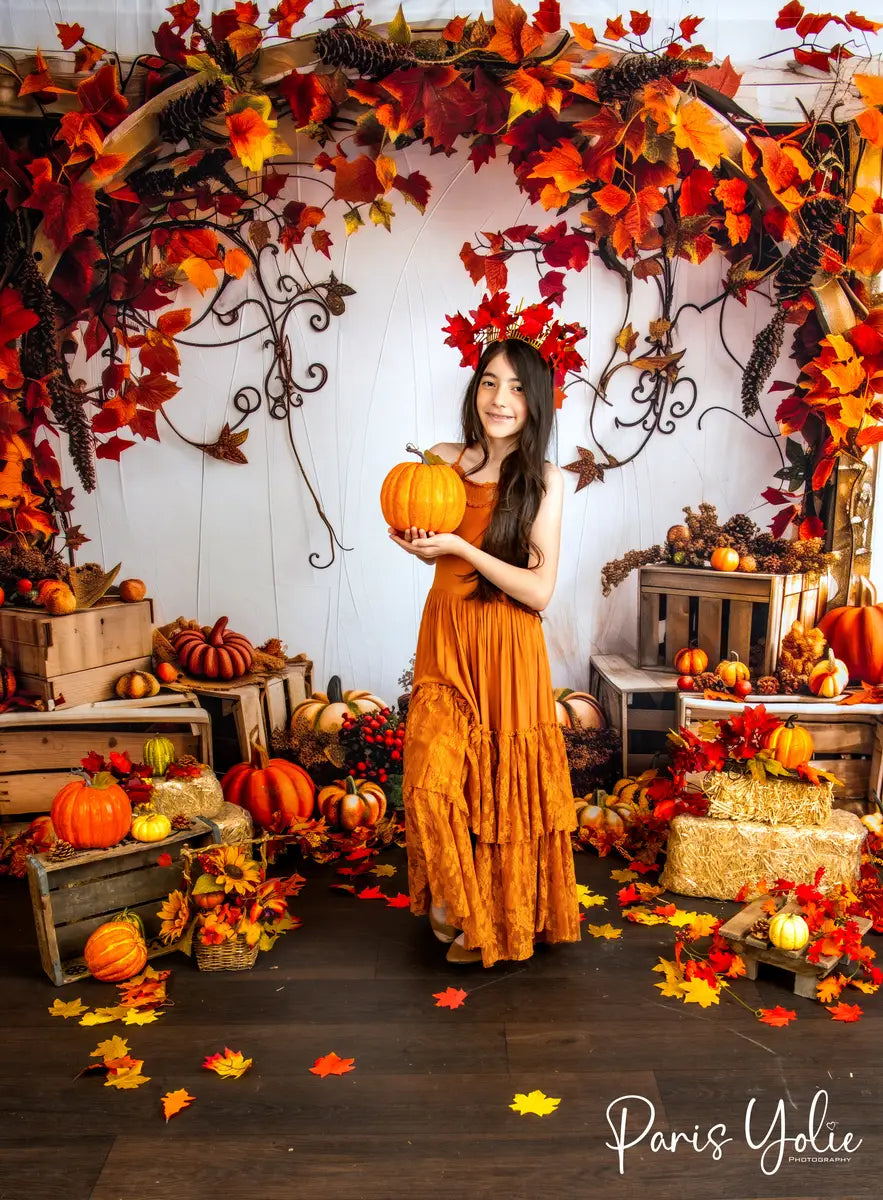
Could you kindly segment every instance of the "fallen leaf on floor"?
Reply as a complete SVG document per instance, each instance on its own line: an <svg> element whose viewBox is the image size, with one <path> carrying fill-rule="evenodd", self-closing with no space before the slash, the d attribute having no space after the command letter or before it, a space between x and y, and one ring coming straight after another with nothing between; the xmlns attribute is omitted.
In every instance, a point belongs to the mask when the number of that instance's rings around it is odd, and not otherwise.
<svg viewBox="0 0 883 1200"><path fill-rule="evenodd" d="M62 1017L66 1019L73 1017L78 1016L87 1011L87 1006L83 1004L81 1000L78 998L75 1000L64 1002L59 999L55 999L52 1006L47 1009L48 1013L52 1016Z"/></svg>
<svg viewBox="0 0 883 1200"><path fill-rule="evenodd" d="M621 937L621 929L615 928L609 923L600 926L589 924L587 928L592 937L610 939L617 939Z"/></svg>
<svg viewBox="0 0 883 1200"><path fill-rule="evenodd" d="M111 1007L100 1007L86 1014L80 1019L79 1024L86 1026L108 1023L123 1019L130 1010L127 1006L115 1006Z"/></svg>
<svg viewBox="0 0 883 1200"><path fill-rule="evenodd" d="M377 877L391 877L397 873L397 868L390 864L379 864L369 869Z"/></svg>
<svg viewBox="0 0 883 1200"><path fill-rule="evenodd" d="M879 990L879 985L871 983L867 981L856 978L854 978L849 981L852 986L866 994L873 994Z"/></svg>
<svg viewBox="0 0 883 1200"><path fill-rule="evenodd" d="M816 997L823 1004L827 1005L838 998L848 982L844 976L834 973L816 983Z"/></svg>
<svg viewBox="0 0 883 1200"><path fill-rule="evenodd" d="M341 1075L353 1070L355 1066L355 1060L351 1058L347 1059L339 1057L334 1051L317 1059L309 1071L314 1074L324 1078L329 1075Z"/></svg>
<svg viewBox="0 0 883 1200"><path fill-rule="evenodd" d="M610 875L613 880L617 882L626 883L639 877L638 873L630 869L618 869L610 871Z"/></svg>
<svg viewBox="0 0 883 1200"><path fill-rule="evenodd" d="M365 862L355 867L341 867L336 869L336 873L349 877L353 877L370 872L371 868L369 863Z"/></svg>
<svg viewBox="0 0 883 1200"><path fill-rule="evenodd" d="M356 861L367 858L375 857L379 851L370 848L366 846L362 846L355 849L345 855L345 858L349 861Z"/></svg>
<svg viewBox="0 0 883 1200"><path fill-rule="evenodd" d="M103 1085L123 1090L129 1090L137 1088L149 1081L151 1077L142 1075L140 1070L144 1063L137 1060L135 1066L125 1068L116 1072L112 1071Z"/></svg>
<svg viewBox="0 0 883 1200"><path fill-rule="evenodd" d="M723 980L719 988L712 987L706 980L699 978L694 978L685 981L682 985L682 997L685 1003L698 1003L703 1009L715 1004L719 1004L721 987L726 986Z"/></svg>
<svg viewBox="0 0 883 1200"><path fill-rule="evenodd" d="M103 1059L105 1063L109 1060L115 1060L126 1056L129 1052L128 1042L117 1034L115 1036L99 1043L97 1047L90 1053L90 1057Z"/></svg>
<svg viewBox="0 0 883 1200"><path fill-rule="evenodd" d="M857 1005L853 1005L841 1002L827 1009L834 1020L845 1022L854 1022L859 1020L863 1014L863 1010Z"/></svg>
<svg viewBox="0 0 883 1200"><path fill-rule="evenodd" d="M164 1014L161 1010L153 1009L144 1009L128 1008L123 1023L127 1025L142 1025L154 1022Z"/></svg>
<svg viewBox="0 0 883 1200"><path fill-rule="evenodd" d="M797 1019L796 1011L787 1009L781 1006L777 1006L772 1008L758 1010L759 1018L761 1022L773 1027L786 1026L792 1021Z"/></svg>
<svg viewBox="0 0 883 1200"><path fill-rule="evenodd" d="M530 1114L541 1116L548 1115L556 1110L560 1102L560 1098L553 1098L546 1096L541 1090L534 1090L528 1094L516 1093L513 1102L509 1107L522 1116Z"/></svg>
<svg viewBox="0 0 883 1200"><path fill-rule="evenodd" d="M194 1101L195 1097L189 1094L186 1089L182 1088L167 1093L161 1098L161 1102L166 1122L168 1122L171 1118L191 1105Z"/></svg>
<svg viewBox="0 0 883 1200"><path fill-rule="evenodd" d="M449 986L445 991L432 994L437 1002L436 1007L447 1007L452 1009L461 1007L467 995L466 991Z"/></svg>
<svg viewBox="0 0 883 1200"><path fill-rule="evenodd" d="M140 977L118 985L121 1004L129 1008L134 1008L160 1006L167 1002L166 982L164 977L151 979Z"/></svg>
<svg viewBox="0 0 883 1200"><path fill-rule="evenodd" d="M387 906L395 908L410 908L410 898L408 894L399 892L394 896L386 896Z"/></svg>
<svg viewBox="0 0 883 1200"><path fill-rule="evenodd" d="M330 890L339 890L353 894L356 890L352 884L334 884L330 886Z"/></svg>
<svg viewBox="0 0 883 1200"><path fill-rule="evenodd" d="M387 899L378 884L365 888L356 894L358 899L363 900L384 900Z"/></svg>
<svg viewBox="0 0 883 1200"><path fill-rule="evenodd" d="M241 1052L235 1052L226 1046L222 1055L220 1052L208 1057L203 1062L203 1068L213 1071L221 1077L240 1078L253 1064L253 1060L244 1058Z"/></svg>
<svg viewBox="0 0 883 1200"><path fill-rule="evenodd" d="M585 885L577 884L577 896L579 905L583 907L588 907L600 904L603 905L606 903L606 897L600 896Z"/></svg>

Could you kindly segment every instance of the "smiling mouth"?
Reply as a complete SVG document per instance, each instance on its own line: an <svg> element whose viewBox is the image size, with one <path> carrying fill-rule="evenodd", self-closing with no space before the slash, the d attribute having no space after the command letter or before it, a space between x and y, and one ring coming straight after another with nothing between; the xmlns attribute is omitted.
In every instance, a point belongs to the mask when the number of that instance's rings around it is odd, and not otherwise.
<svg viewBox="0 0 883 1200"><path fill-rule="evenodd" d="M488 414L488 419L495 421L508 421L512 419L511 417L505 415L499 414Z"/></svg>

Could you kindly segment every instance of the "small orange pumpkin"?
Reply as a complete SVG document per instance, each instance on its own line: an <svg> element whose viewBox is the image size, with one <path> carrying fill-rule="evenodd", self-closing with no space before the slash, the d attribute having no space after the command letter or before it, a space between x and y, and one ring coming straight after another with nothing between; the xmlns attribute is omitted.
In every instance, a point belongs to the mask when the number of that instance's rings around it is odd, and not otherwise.
<svg viewBox="0 0 883 1200"><path fill-rule="evenodd" d="M70 586L62 581L49 581L49 583L38 592L38 602L42 604L51 615L65 615L75 612L77 605L77 600Z"/></svg>
<svg viewBox="0 0 883 1200"><path fill-rule="evenodd" d="M69 843L76 849L96 849L107 848L118 843L129 833L132 819L132 809L128 796L108 772L100 772L89 782L86 778L74 780L64 785L53 799L50 816L58 838Z"/></svg>
<svg viewBox="0 0 883 1200"><path fill-rule="evenodd" d="M120 598L123 602L130 603L141 601L146 597L147 591L145 583L141 579L130 578L122 581L119 586L119 594Z"/></svg>
<svg viewBox="0 0 883 1200"><path fill-rule="evenodd" d="M770 732L764 740L765 748L772 750L775 760L787 768L792 769L809 761L812 757L814 746L812 736L806 728L795 724L796 718L792 715L783 726Z"/></svg>
<svg viewBox="0 0 883 1200"><path fill-rule="evenodd" d="M739 567L740 557L737 551L731 547L718 546L713 551L710 559L711 567L716 570L727 572L736 571Z"/></svg>
<svg viewBox="0 0 883 1200"><path fill-rule="evenodd" d="M708 656L706 652L694 645L680 649L675 655L673 665L681 675L695 675L704 672L708 665Z"/></svg>
<svg viewBox="0 0 883 1200"><path fill-rule="evenodd" d="M128 980L142 971L147 961L147 952L142 921L136 914L125 911L113 919L100 925L89 937L83 952L87 968L97 980L115 982Z"/></svg>
<svg viewBox="0 0 883 1200"><path fill-rule="evenodd" d="M827 656L813 667L809 675L808 684L810 689L815 695L825 698L833 698L842 694L849 681L849 671L845 663L835 657L833 649L829 647Z"/></svg>
<svg viewBox="0 0 883 1200"><path fill-rule="evenodd" d="M723 660L717 666L715 672L729 688L733 688L739 680L750 680L750 671L747 665L740 661L736 651L731 651L727 660Z"/></svg>
<svg viewBox="0 0 883 1200"><path fill-rule="evenodd" d="M554 691L558 724L566 728L601 730L607 728L607 721L596 698L587 692L577 691L566 688L559 688Z"/></svg>
<svg viewBox="0 0 883 1200"><path fill-rule="evenodd" d="M348 776L344 779L319 790L317 801L319 812L333 825L337 825L350 832L359 827L372 827L377 825L386 812L386 798L382 788L373 782Z"/></svg>
<svg viewBox="0 0 883 1200"><path fill-rule="evenodd" d="M381 510L389 526L398 531L403 531L413 526L434 533L453 532L461 524L466 508L466 493L462 479L450 464L440 457L408 444L405 451L419 455L420 462L405 462L394 466L383 481L380 498Z"/></svg>

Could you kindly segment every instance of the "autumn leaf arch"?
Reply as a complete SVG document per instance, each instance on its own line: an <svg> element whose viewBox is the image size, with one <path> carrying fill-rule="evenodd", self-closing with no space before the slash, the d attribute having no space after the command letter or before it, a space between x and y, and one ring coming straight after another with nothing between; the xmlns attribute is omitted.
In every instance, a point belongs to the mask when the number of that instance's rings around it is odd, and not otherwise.
<svg viewBox="0 0 883 1200"><path fill-rule="evenodd" d="M831 78L831 106L784 133L767 127L738 103L739 74L697 42L697 17L655 34L648 13L611 17L598 35L579 21L563 25L557 0L543 0L532 15L510 0L494 0L493 20L455 18L442 29L411 30L401 12L388 26L375 28L361 6L334 2L322 32L297 35L306 0L282 0L261 28L256 4L241 1L203 24L196 0L171 5L149 52L128 65L88 40L82 25L58 25L62 48L74 54L73 71L52 67L40 52L26 65L5 51L0 71L21 118L2 119L0 147L0 537L50 545L60 533L71 552L84 538L71 519L72 493L63 487L51 437L63 432L84 487L94 487L94 457L117 458L138 439L158 439L158 419L178 428L166 411L178 390L179 346L198 339L212 316L237 337L262 337L272 360L263 382L240 389L233 401L239 419L199 450L230 462L244 461L245 420L260 407L286 422L293 451L333 547L339 543L297 454L290 412L326 381L321 363L296 369L286 328L294 310L306 306L315 329L344 311L348 287L332 275L313 284L305 255L330 258L335 206L343 204L346 237L370 222L390 229L400 199L424 211L432 185L422 173L400 174L397 152L418 139L447 155L465 143L474 170L505 153L519 190L550 212L550 225L507 228L465 245L460 255L473 283L500 293L513 255L533 255L540 294L552 310L563 302L570 273L583 271L593 256L621 276L628 301L637 285L657 287L660 309L642 348L627 312L611 356L592 388L589 429L615 378L636 371L631 400L638 412L620 422L649 435L674 428L676 387L687 385L674 305L673 269L721 254L727 265L722 287L702 308L765 295L771 315L743 369L741 417L769 436L788 435L779 482L766 496L778 509L774 530L819 528L834 466L844 455L858 461L882 436L883 317L869 283L883 267L883 205L879 192L883 85L867 62L852 76L879 25L859 15L809 14L794 0L777 15L797 64ZM800 377L772 387L785 392L772 423L760 404L788 328ZM596 440L580 450L581 483L622 464ZM286 184L304 171L327 193L323 205L285 198ZM76 347L101 364L100 379L91 389L72 375ZM186 282L208 298L200 315L175 305L176 292ZM294 158L280 120L316 146L309 159ZM252 296L231 300L231 288L247 271L257 282Z"/></svg>

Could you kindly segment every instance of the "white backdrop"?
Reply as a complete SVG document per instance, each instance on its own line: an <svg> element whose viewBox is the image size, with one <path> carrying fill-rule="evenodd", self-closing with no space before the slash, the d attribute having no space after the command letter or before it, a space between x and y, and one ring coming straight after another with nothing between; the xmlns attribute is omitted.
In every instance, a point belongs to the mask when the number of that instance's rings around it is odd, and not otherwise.
<svg viewBox="0 0 883 1200"><path fill-rule="evenodd" d="M525 204L504 161L488 164L476 177L464 154L446 158L415 146L399 157L399 172L421 170L434 184L424 217L395 195L392 233L371 225L346 240L339 217L327 224L334 239L330 268L357 293L327 331L317 335L302 320L291 330L296 373L306 381L305 364L319 360L329 368L329 383L294 416L295 438L313 485L346 550L325 570L308 564L311 551L328 562L328 538L296 469L283 426L262 410L250 418L246 467L217 462L182 443L160 425L162 444L137 444L116 463L98 462L98 491L78 497L75 519L92 539L78 559L123 564L123 575L145 578L162 622L183 614L207 624L226 612L233 627L259 642L276 635L315 661L317 687L338 672L347 686L367 687L393 702L412 653L431 570L389 542L377 499L382 479L410 441L424 446L456 438L459 403L467 378L456 351L443 345L445 314L474 307L480 295L458 260L461 244L477 232L524 222L550 223L550 215ZM688 312L679 324L677 344L688 349L681 368L699 384L698 406L670 437L656 435L635 462L575 494L576 477L567 471L559 585L543 620L555 685L586 686L590 653L632 651L636 632L636 578L602 599L598 574L604 561L661 540L685 504L715 503L722 517L745 510L764 526L772 513L759 498L779 462L771 443L747 432L735 416L713 412L698 429L696 416L712 404L738 411L740 376L720 346L715 308L703 317ZM149 48L149 31L163 19L163 5L142 0L79 0L32 5L8 0L0 29L5 45L55 47L53 21L82 21L90 38L126 53ZM213 441L224 421L237 419L231 401L238 386L261 383L268 362L257 338L236 348L184 351L179 393L167 406L172 421L194 441ZM700 32L711 49L744 62L788 41L773 31L774 9L752 0L724 21L713 4L654 4L650 15L675 23L689 13L708 17ZM582 345L594 381L606 359L624 307L621 279L594 262L582 276L572 276L563 314L590 326L591 336ZM556 462L569 463L587 440L588 389L572 388L559 415ZM728 308L728 343L743 361L769 310L765 301ZM680 265L677 298L700 303L711 296L725 268L716 258L699 269ZM746 96L768 116L792 104L796 87L783 74ZM653 315L651 285L640 285L631 322L643 335ZM457 11L454 4L405 4L408 19L448 18ZM595 5L564 5L566 18L603 25L607 11ZM511 293L535 300L535 271L512 269ZM308 265L313 282L328 278L329 263L312 255ZM376 22L391 18L397 5L378 0L369 7ZM296 194L307 201L325 198L305 181ZM610 443L612 453L624 456L626 440ZM200 306L197 293L178 300Z"/></svg>

